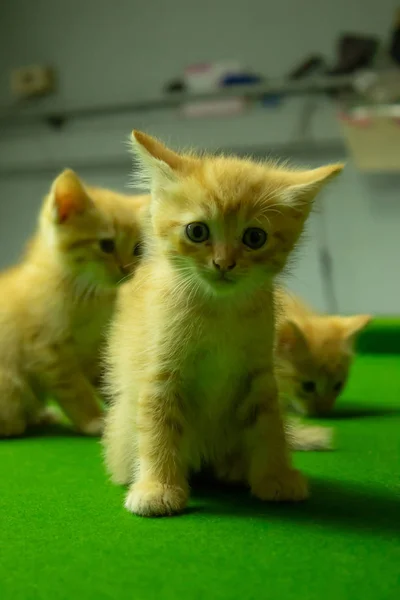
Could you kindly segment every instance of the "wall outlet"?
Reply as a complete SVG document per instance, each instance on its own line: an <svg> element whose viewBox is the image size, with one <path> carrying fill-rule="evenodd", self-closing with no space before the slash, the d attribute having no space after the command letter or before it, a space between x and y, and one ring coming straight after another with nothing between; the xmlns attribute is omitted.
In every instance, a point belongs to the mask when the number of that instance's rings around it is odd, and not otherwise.
<svg viewBox="0 0 400 600"><path fill-rule="evenodd" d="M11 72L11 89L13 96L19 99L47 95L53 92L55 88L55 72L51 67L39 65L31 65L33 66L22 67L15 69Z"/></svg>

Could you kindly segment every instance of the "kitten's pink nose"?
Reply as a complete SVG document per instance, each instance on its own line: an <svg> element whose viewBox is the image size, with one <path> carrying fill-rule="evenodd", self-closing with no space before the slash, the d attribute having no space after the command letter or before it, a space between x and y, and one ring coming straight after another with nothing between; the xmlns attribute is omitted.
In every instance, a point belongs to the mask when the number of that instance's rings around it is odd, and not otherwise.
<svg viewBox="0 0 400 600"><path fill-rule="evenodd" d="M230 271L235 268L236 264L236 262L232 259L222 258L218 258L213 260L213 264L215 268L223 273L227 271Z"/></svg>

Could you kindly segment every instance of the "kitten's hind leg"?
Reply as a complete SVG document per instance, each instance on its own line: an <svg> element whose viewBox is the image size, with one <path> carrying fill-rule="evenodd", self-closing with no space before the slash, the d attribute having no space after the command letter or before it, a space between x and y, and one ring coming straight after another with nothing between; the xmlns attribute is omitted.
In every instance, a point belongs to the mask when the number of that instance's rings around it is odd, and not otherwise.
<svg viewBox="0 0 400 600"><path fill-rule="evenodd" d="M117 402L111 406L107 413L103 437L104 457L107 469L114 483L120 485L126 485L132 482L133 478L134 454L134 428L133 419L129 410L129 406L124 404L123 399L119 398Z"/></svg>
<svg viewBox="0 0 400 600"><path fill-rule="evenodd" d="M285 432L288 443L292 450L301 451L328 451L333 450L333 429L329 427L325 427L313 425L305 425L298 419L291 417L287 417L285 420Z"/></svg>
<svg viewBox="0 0 400 600"><path fill-rule="evenodd" d="M0 437L13 437L23 435L27 428L35 419L42 408L41 404L34 394L27 383L13 373L0 370Z"/></svg>

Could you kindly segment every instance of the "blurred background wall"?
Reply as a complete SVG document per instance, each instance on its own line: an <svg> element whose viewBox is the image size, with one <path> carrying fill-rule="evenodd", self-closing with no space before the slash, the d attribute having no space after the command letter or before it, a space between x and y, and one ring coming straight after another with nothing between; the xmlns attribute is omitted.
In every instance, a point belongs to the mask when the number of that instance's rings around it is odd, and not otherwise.
<svg viewBox="0 0 400 600"><path fill-rule="evenodd" d="M387 36L396 4L393 0L336 0L332 2L324 0L219 0L196 2L185 0L110 1L102 0L3 0L0 9L0 111L15 116L20 109L13 106L9 82L12 68L32 64L50 64L55 67L58 77L56 94L37 101L29 110L41 112L159 98L166 82L180 75L187 64L224 59L235 59L272 79L287 74L300 59L317 50L332 59L338 35L345 30ZM25 241L32 230L41 199L57 171L66 166L74 167L87 182L125 190L131 168L125 142L132 127L141 128L175 145L280 155L308 165L347 159L332 101L325 97L312 98L286 98L277 108L257 106L242 115L219 118L184 119L177 109L172 109L70 121L57 131L45 124L10 127L0 123L0 268L17 260ZM332 262L334 291L339 311L348 312L398 313L400 304L400 175L367 175L360 173L349 160L343 177L324 196L319 213L312 217L308 232L288 282L319 309L329 309L328 299L321 273L321 250L328 251ZM312 102L313 117L305 139L301 125L301 116Z"/></svg>

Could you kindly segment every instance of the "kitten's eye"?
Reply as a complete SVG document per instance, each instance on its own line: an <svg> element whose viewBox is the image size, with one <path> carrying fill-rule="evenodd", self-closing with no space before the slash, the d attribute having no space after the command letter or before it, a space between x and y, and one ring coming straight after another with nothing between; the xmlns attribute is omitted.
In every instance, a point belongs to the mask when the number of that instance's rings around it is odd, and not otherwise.
<svg viewBox="0 0 400 600"><path fill-rule="evenodd" d="M340 392L343 386L343 382L342 381L338 381L334 386L333 388L334 392Z"/></svg>
<svg viewBox="0 0 400 600"><path fill-rule="evenodd" d="M302 383L302 387L303 391L307 393L311 393L315 392L316 388L316 385L314 381L306 381Z"/></svg>
<svg viewBox="0 0 400 600"><path fill-rule="evenodd" d="M110 254L114 252L115 250L115 243L113 239L101 239L99 243L100 249L105 253Z"/></svg>
<svg viewBox="0 0 400 600"><path fill-rule="evenodd" d="M254 250L259 249L264 246L267 240L267 233L261 228L252 227L247 229L246 229L243 235L242 240L245 245Z"/></svg>
<svg viewBox="0 0 400 600"><path fill-rule="evenodd" d="M201 243L206 241L209 237L209 230L206 224L199 222L194 222L186 225L186 235L192 242L197 243Z"/></svg>
<svg viewBox="0 0 400 600"><path fill-rule="evenodd" d="M143 246L141 243L137 243L134 248L133 251L133 255L136 256L141 256L143 252Z"/></svg>

